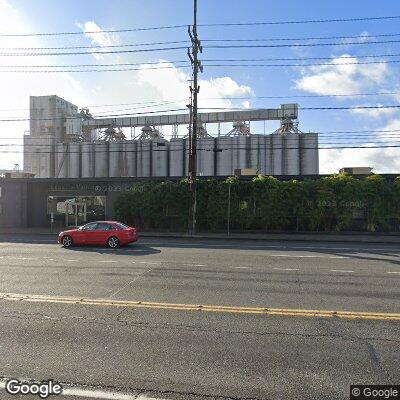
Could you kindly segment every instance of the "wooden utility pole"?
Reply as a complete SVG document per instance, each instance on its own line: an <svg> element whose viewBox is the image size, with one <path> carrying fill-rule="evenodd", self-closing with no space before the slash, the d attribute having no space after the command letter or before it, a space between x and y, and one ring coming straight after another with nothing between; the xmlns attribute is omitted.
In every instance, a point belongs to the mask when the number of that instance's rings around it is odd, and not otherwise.
<svg viewBox="0 0 400 400"><path fill-rule="evenodd" d="M192 75L193 79L192 84L190 87L191 95L191 100L190 109L192 118L191 119L189 158L188 168L190 183L192 197L191 218L191 234L194 235L196 231L196 213L197 197L196 193L197 165L197 144L198 122L198 95L200 88L198 85L198 72L203 70L201 63L198 59L198 53L203 51L197 33L197 0L194 0L194 10L193 27L188 26L188 31L192 45L190 49L188 49L188 55L192 65Z"/></svg>

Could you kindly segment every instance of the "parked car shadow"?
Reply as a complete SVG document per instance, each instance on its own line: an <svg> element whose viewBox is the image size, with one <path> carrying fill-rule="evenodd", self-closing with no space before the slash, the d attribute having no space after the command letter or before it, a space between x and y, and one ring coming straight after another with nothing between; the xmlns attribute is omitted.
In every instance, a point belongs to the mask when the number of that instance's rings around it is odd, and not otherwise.
<svg viewBox="0 0 400 400"><path fill-rule="evenodd" d="M147 245L135 244L131 244L126 246L122 246L116 249L112 249L102 246L75 246L66 248L66 250L74 252L96 253L103 254L107 254L129 256L142 256L161 253L161 250L152 247Z"/></svg>

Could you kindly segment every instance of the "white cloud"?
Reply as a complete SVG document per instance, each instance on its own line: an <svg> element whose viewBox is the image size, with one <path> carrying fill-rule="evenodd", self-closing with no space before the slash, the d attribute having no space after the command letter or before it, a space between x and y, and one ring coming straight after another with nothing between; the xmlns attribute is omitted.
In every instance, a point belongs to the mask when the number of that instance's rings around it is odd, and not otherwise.
<svg viewBox="0 0 400 400"><path fill-rule="evenodd" d="M296 88L310 93L326 95L338 94L348 94L350 95L360 93L366 89L370 89L382 84L389 75L389 70L387 63L383 62L378 64L362 64L356 65L347 63L355 63L359 61L357 57L347 58L352 56L344 54L333 59L329 65L307 67L302 69L302 77L295 81Z"/></svg>
<svg viewBox="0 0 400 400"><path fill-rule="evenodd" d="M43 95L56 94L73 102L84 102L86 98L80 82L68 73L44 74L12 73L0 72L0 87L3 94L13 94L0 96L0 119L10 119L29 118L29 95ZM2 146L1 151L15 151L19 153L2 153L0 157L0 168L10 168L17 163L22 166L22 139L24 132L29 129L29 121L19 122L0 122L0 143L10 145L10 147ZM5 0L0 0L0 33L26 33L30 31L30 26L18 10ZM35 37L2 37L2 47L39 47L44 45ZM2 57L2 65L24 65L29 63L30 58L20 57ZM54 61L48 57L41 57L34 63L51 66ZM16 138L12 140L5 140L1 138Z"/></svg>
<svg viewBox="0 0 400 400"><path fill-rule="evenodd" d="M398 132L378 132L373 137L369 136L370 143L363 144L366 148L344 149L334 149L320 150L319 156L320 160L320 173L324 174L338 172L341 167L356 167L361 166L372 167L375 173L393 173L400 172L400 148L396 147L386 147L368 148L368 146L392 145L395 146L399 145ZM387 124L376 130L394 131L400 130L400 119L393 119Z"/></svg>
<svg viewBox="0 0 400 400"><path fill-rule="evenodd" d="M160 67L171 67L167 69L150 70L143 67L138 74L138 82L144 90L146 87L155 92L160 100L180 99L184 100L177 103L184 107L188 101L189 88L191 76L187 73L169 63L156 64ZM218 78L212 78L208 80L202 79L199 80L200 91L199 94L199 106L204 108L208 107L212 108L217 107L233 107L233 102L227 98L248 95L252 95L253 91L250 87L241 85L229 77L220 77Z"/></svg>
<svg viewBox="0 0 400 400"><path fill-rule="evenodd" d="M247 100L243 102L242 105L243 108L247 108L247 109L251 108L251 104L250 101Z"/></svg>
<svg viewBox="0 0 400 400"><path fill-rule="evenodd" d="M357 108L359 109L354 109L350 110L351 113L359 116L371 118L376 119L391 116L397 113L398 113L398 109L394 108ZM381 107L384 105L380 104L376 104L377 107ZM371 105L366 105L367 107Z"/></svg>
<svg viewBox="0 0 400 400"><path fill-rule="evenodd" d="M114 34L110 33L104 32L102 28L99 27L95 21L87 21L83 24L77 22L77 26L85 32L85 36L91 40L91 44L102 47L116 45L119 43L118 36ZM104 55L93 53L93 57L98 60L103 59ZM96 49L93 49L94 52Z"/></svg>

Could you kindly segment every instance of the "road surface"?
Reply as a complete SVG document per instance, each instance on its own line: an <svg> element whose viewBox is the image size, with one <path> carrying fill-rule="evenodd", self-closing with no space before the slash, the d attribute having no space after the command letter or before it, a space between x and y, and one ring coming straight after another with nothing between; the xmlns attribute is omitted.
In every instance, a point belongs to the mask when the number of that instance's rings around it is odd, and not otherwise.
<svg viewBox="0 0 400 400"><path fill-rule="evenodd" d="M0 398L10 398L3 388L9 378L38 381L51 379L64 385L64 398L165 399L304 399L348 399L350 384L400 384L400 247L393 245L356 244L349 243L255 242L214 240L142 239L140 243L116 250L94 247L61 248L48 236L0 235Z"/></svg>

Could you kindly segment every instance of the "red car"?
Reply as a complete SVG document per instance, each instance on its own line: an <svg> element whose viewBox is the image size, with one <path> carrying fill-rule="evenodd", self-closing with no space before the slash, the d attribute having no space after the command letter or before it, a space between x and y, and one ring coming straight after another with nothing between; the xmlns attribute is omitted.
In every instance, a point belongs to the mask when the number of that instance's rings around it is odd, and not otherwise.
<svg viewBox="0 0 400 400"><path fill-rule="evenodd" d="M99 221L95 222L92 222L78 228L64 231L59 233L58 238L58 243L63 245L63 247L70 247L74 245L107 245L111 248L116 248L120 246L129 244L138 240L138 234L136 228L130 227L122 223L114 221Z"/></svg>

